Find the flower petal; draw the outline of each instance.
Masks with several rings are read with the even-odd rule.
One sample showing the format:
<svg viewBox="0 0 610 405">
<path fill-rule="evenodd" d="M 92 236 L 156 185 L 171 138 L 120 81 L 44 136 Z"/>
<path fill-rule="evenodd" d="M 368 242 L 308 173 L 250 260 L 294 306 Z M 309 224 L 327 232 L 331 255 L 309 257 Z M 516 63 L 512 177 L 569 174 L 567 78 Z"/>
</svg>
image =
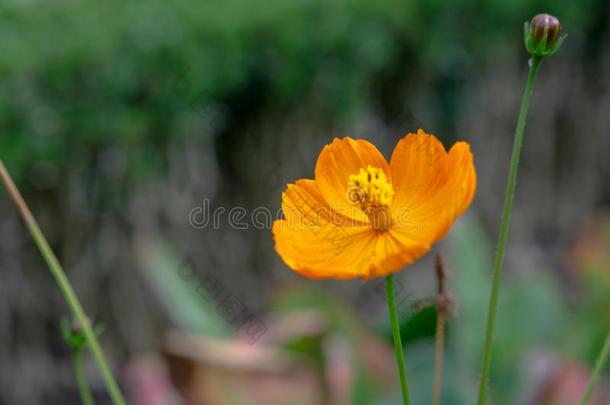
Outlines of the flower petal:
<svg viewBox="0 0 610 405">
<path fill-rule="evenodd" d="M 406 230 L 393 227 L 386 232 L 379 234 L 376 243 L 374 257 L 367 273 L 362 276 L 365 278 L 370 278 L 380 276 L 384 276 L 399 271 L 405 266 L 413 262 L 429 251 L 431 246 L 415 237 Z"/>
<path fill-rule="evenodd" d="M 433 241 L 434 242 L 444 237 L 453 223 L 468 207 L 471 203 L 476 190 L 476 174 L 473 162 L 473 156 L 469 145 L 465 142 L 457 142 L 451 149 L 447 158 L 447 180 L 443 187 L 422 206 L 413 211 L 413 221 L 423 228 L 437 227 Z"/>
<path fill-rule="evenodd" d="M 350 175 L 357 174 L 361 168 L 365 168 L 369 165 L 383 169 L 389 181 L 392 181 L 389 166 L 382 154 L 370 142 L 360 139 L 356 140 L 347 137 L 342 139 L 335 138 L 331 144 L 324 147 L 318 159 L 315 169 L 315 180 L 322 196 L 332 209 L 348 217 L 364 222 L 368 222 L 368 218 L 360 208 L 347 198 L 348 193 L 347 186 Z"/>
<path fill-rule="evenodd" d="M 469 144 L 465 142 L 457 142 L 452 147 L 449 153 L 448 159 L 449 183 L 453 188 L 455 204 L 453 213 L 456 217 L 462 214 L 471 204 L 476 191 L 477 179 L 473 160 L 473 156 Z"/>
<path fill-rule="evenodd" d="M 443 145 L 435 136 L 427 134 L 420 128 L 416 134 L 410 133 L 401 139 L 395 148 L 391 158 L 390 165 L 393 179 L 394 195 L 393 207 L 414 209 L 429 200 L 430 196 L 436 194 L 440 188 L 446 183 L 447 174 L 446 165 L 447 153 Z"/>
<path fill-rule="evenodd" d="M 457 142 L 447 154 L 438 140 L 420 130 L 417 135 L 409 135 L 401 140 L 392 157 L 391 164 L 395 181 L 394 186 L 397 191 L 394 198 L 393 215 L 396 230 L 408 234 L 424 243 L 432 244 L 442 238 L 448 231 L 458 216 L 462 214 L 472 201 L 476 187 L 476 175 L 473 162 L 473 157 L 468 144 L 464 142 Z"/>
<path fill-rule="evenodd" d="M 282 198 L 282 207 L 286 219 L 274 221 L 272 230 L 276 250 L 288 267 L 307 277 L 320 279 L 325 278 L 347 279 L 357 277 L 366 270 L 375 245 L 375 233 L 369 225 L 355 221 L 335 212 L 323 201 L 315 180 L 300 180 L 295 184 L 289 185 Z"/>
</svg>

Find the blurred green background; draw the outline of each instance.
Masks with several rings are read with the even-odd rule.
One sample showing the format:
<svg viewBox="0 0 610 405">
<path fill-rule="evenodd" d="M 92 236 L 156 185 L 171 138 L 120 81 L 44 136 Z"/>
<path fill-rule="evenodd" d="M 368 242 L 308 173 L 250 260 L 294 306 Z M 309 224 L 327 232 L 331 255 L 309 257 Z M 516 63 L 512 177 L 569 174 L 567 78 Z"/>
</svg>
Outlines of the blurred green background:
<svg viewBox="0 0 610 405">
<path fill-rule="evenodd" d="M 107 326 L 101 341 L 133 403 L 179 403 L 158 353 L 168 349 L 162 334 L 171 329 L 228 339 L 240 329 L 219 307 L 228 294 L 273 331 L 276 318 L 311 310 L 327 321 L 321 342 L 296 335 L 279 345 L 325 376 L 341 364 L 351 371 L 349 388 L 327 388 L 352 393 L 332 403 L 398 404 L 398 385 L 384 386 L 358 357 L 378 353 L 367 345 L 360 347 L 360 333 L 390 343 L 385 302 L 370 283 L 303 280 L 287 269 L 275 254 L 269 227 L 235 229 L 224 216 L 218 226 L 193 227 L 191 213 L 199 207 L 243 207 L 249 214 L 259 206 L 277 212 L 285 183 L 312 175 L 318 151 L 336 135 L 371 139 L 388 156 L 399 137 L 420 127 L 439 136 L 447 146 L 461 138 L 472 143 L 479 181 L 475 203 L 437 250 L 442 253 L 449 269 L 449 288 L 456 301 L 456 312 L 448 327 L 444 404 L 467 404 L 475 402 L 491 267 L 516 116 L 527 69 L 527 56 L 523 46 L 523 23 L 539 11 L 557 15 L 569 37 L 559 53 L 543 63 L 529 117 L 510 237 L 494 355 L 491 395 L 494 404 L 567 404 L 579 394 L 610 323 L 610 120 L 610 2 L 603 0 L 508 1 L 312 0 L 254 2 L 247 0 L 104 1 L 60 0 L 51 2 L 7 0 L 0 7 L 0 157 L 11 172 L 58 255 L 92 319 Z M 59 319 L 69 312 L 6 194 L 0 191 L 0 404 L 78 403 L 69 351 L 61 337 Z M 435 290 L 431 254 L 398 275 L 411 305 L 402 318 L 414 404 L 430 403 L 432 379 L 434 310 L 428 307 Z M 98 402 L 107 404 L 94 363 L 87 368 Z M 332 357 L 327 342 L 347 349 L 349 361 Z M 601 385 L 598 401 L 608 400 L 608 381 Z M 159 360 L 158 366 L 140 365 L 143 355 Z M 251 403 L 246 400 L 216 399 L 210 404 Z M 222 286 L 223 294 L 203 287 L 208 280 Z M 392 377 L 395 365 L 390 355 L 385 369 Z M 227 378 L 229 391 L 239 389 Z"/>
</svg>

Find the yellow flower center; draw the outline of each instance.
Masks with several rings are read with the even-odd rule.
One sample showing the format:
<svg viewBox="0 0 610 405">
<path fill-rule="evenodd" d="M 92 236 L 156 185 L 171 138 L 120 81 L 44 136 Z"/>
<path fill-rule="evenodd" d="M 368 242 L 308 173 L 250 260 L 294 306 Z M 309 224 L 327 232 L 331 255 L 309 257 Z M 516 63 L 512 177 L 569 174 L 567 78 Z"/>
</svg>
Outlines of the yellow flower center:
<svg viewBox="0 0 610 405">
<path fill-rule="evenodd" d="M 392 222 L 390 207 L 393 199 L 394 193 L 392 185 L 388 180 L 383 170 L 369 165 L 366 169 L 361 168 L 359 173 L 351 175 L 348 180 L 347 197 L 352 204 L 357 204 L 367 215 L 374 229 L 380 231 L 388 230 Z"/>
</svg>

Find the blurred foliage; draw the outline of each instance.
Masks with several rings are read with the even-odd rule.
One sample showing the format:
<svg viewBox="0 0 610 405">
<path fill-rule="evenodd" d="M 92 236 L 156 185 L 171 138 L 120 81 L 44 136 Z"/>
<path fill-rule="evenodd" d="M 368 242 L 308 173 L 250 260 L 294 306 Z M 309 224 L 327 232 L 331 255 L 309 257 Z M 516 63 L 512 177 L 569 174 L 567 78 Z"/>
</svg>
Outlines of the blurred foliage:
<svg viewBox="0 0 610 405">
<path fill-rule="evenodd" d="M 165 244 L 159 241 L 140 241 L 138 247 L 138 254 L 144 279 L 149 283 L 169 317 L 173 325 L 188 333 L 201 334 L 214 337 L 226 337 L 231 336 L 231 330 L 223 319 L 218 308 L 219 303 L 214 301 L 219 298 L 214 296 L 214 288 L 209 286 L 210 283 L 214 284 L 217 280 L 199 279 L 192 266 L 190 257 L 181 259 Z"/>
<path fill-rule="evenodd" d="M 224 136 L 268 102 L 286 109 L 300 105 L 303 98 L 312 98 L 331 118 L 357 112 L 374 93 L 391 100 L 394 81 L 406 75 L 428 81 L 438 96 L 441 120 L 449 124 L 459 110 L 460 84 L 464 78 L 477 73 L 477 65 L 490 50 L 520 48 L 522 22 L 538 11 L 556 12 L 571 34 L 594 19 L 600 5 L 593 0 L 574 1 L 429 1 L 303 0 L 287 2 L 275 0 L 261 4 L 252 0 L 216 1 L 109 1 L 96 4 L 82 0 L 63 0 L 52 2 L 9 1 L 0 6 L 0 79 L 3 87 L 0 96 L 0 152 L 20 179 L 30 169 L 38 176 L 64 172 L 74 160 L 104 165 L 103 148 L 119 143 L 125 154 L 124 162 L 113 162 L 124 186 L 164 168 L 164 148 L 171 138 L 189 136 Z"/>
<path fill-rule="evenodd" d="M 365 341 L 366 329 L 352 309 L 343 302 L 321 291 L 312 289 L 293 289 L 282 290 L 275 298 L 272 304 L 272 310 L 278 313 L 286 315 L 296 311 L 309 310 L 314 309 L 325 315 L 327 321 L 331 328 L 331 333 L 335 333 L 341 336 L 349 342 L 349 348 L 353 361 L 353 372 L 355 380 L 351 396 L 353 405 L 362 405 L 369 404 L 383 391 L 372 372 L 366 368 L 362 350 L 359 346 Z M 313 357 L 317 364 L 326 362 L 318 358 L 318 353 L 314 353 Z"/>
<path fill-rule="evenodd" d="M 566 299 L 565 288 L 550 272 L 541 270 L 524 278 L 504 278 L 499 306 L 492 366 L 494 375 L 491 384 L 495 404 L 514 404 L 518 393 L 526 392 L 528 383 L 525 370 L 533 367 L 532 354 L 548 351 L 560 353 L 560 358 L 578 361 L 586 359 L 592 364 L 599 351 L 609 324 L 607 313 L 610 284 L 590 285 L 587 276 L 579 280 L 586 283 L 587 299 L 573 303 Z M 481 315 L 481 308 L 486 308 L 489 291 L 489 273 L 493 249 L 482 228 L 472 217 L 465 217 L 451 234 L 449 240 L 454 265 L 453 286 L 459 314 L 449 325 L 450 334 L 449 349 L 469 381 L 472 389 L 476 388 L 484 330 L 484 319 Z M 473 396 L 467 403 L 476 401 Z"/>
</svg>

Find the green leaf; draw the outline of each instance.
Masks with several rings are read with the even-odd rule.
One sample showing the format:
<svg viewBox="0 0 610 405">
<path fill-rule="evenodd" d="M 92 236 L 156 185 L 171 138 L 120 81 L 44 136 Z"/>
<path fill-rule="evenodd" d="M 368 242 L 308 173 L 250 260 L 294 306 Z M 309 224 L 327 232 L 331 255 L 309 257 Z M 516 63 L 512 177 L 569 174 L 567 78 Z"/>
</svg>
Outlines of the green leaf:
<svg viewBox="0 0 610 405">
<path fill-rule="evenodd" d="M 191 333 L 199 333 L 215 337 L 225 337 L 231 335 L 232 331 L 228 323 L 221 316 L 219 312 L 219 304 L 206 288 L 205 284 L 191 267 L 188 258 L 181 258 L 165 244 L 159 241 L 141 240 L 137 245 L 137 253 L 141 271 L 144 277 L 149 283 L 169 317 L 176 326 Z"/>
</svg>

